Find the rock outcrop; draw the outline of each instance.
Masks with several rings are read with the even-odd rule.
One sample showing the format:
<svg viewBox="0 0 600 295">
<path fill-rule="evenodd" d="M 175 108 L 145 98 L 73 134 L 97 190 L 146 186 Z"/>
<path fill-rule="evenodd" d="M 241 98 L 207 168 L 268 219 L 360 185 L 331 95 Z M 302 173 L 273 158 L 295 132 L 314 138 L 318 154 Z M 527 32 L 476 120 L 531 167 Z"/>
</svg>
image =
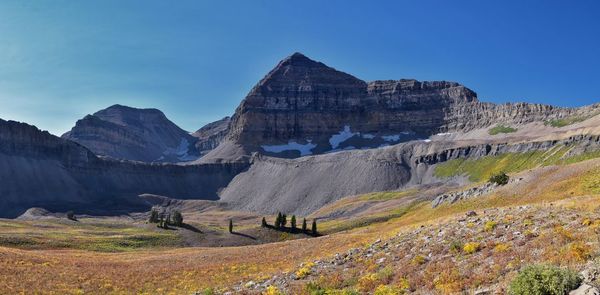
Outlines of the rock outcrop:
<svg viewBox="0 0 600 295">
<path fill-rule="evenodd" d="M 201 154 L 205 154 L 211 150 L 215 149 L 224 139 L 227 134 L 229 130 L 230 117 L 224 117 L 224 118 L 214 122 L 208 124 L 204 126 L 192 134 L 192 136 L 196 137 L 197 141 L 195 145 L 198 150 Z"/>
<path fill-rule="evenodd" d="M 310 59 L 298 52 L 283 60 L 254 87 L 240 104 L 232 118 L 224 145 L 209 153 L 205 161 L 218 159 L 226 161 L 232 157 L 236 158 L 256 152 L 279 157 L 289 158 L 342 150 L 380 147 L 416 139 L 423 139 L 438 133 L 470 130 L 500 123 L 520 124 L 564 117 L 579 113 L 581 109 L 560 108 L 546 105 L 519 103 L 497 105 L 478 101 L 476 93 L 459 83 L 443 81 L 424 82 L 408 79 L 366 82 Z"/>
<path fill-rule="evenodd" d="M 167 119 L 163 113 L 156 109 L 139 109 L 118 105 L 114 105 L 108 108 L 87 116 L 77 122 L 75 126 L 61 137 L 80 143 L 98 155 L 107 156 L 114 158 L 147 162 L 181 162 L 195 160 L 201 155 L 195 145 L 197 139 Z"/>
<path fill-rule="evenodd" d="M 2 182 L 0 188 L 0 217 L 15 217 L 32 207 L 40 207 L 53 211 L 74 210 L 78 213 L 101 214 L 120 214 L 137 210 L 146 210 L 147 203 L 138 198 L 139 194 L 148 193 L 183 199 L 199 199 L 214 200 L 218 199 L 218 191 L 227 185 L 234 176 L 247 169 L 247 164 L 237 163 L 190 165 L 185 166 L 159 163 L 155 164 L 99 158 L 86 148 L 79 144 L 41 131 L 35 127 L 22 123 L 0 120 L 0 178 Z"/>
</svg>

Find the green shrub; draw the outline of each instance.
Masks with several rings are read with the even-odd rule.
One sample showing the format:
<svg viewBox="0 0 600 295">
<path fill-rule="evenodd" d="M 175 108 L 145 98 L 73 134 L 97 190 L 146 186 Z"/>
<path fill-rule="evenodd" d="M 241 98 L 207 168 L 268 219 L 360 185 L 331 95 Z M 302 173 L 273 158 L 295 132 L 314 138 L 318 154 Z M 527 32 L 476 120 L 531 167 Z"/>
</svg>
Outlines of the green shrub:
<svg viewBox="0 0 600 295">
<path fill-rule="evenodd" d="M 462 250 L 463 246 L 464 246 L 462 242 L 458 240 L 456 240 L 451 242 L 449 248 L 450 252 L 455 253 L 460 253 Z"/>
<path fill-rule="evenodd" d="M 67 218 L 70 220 L 77 221 L 77 217 L 76 219 L 75 215 L 73 211 L 68 211 L 66 214 Z"/>
<path fill-rule="evenodd" d="M 501 133 L 512 133 L 517 131 L 517 129 L 507 126 L 502 125 L 498 125 L 488 130 L 488 133 L 491 135 L 495 135 Z"/>
<path fill-rule="evenodd" d="M 266 221 L 265 217 L 263 217 L 261 223 L 261 227 L 268 227 L 268 225 Z"/>
<path fill-rule="evenodd" d="M 510 294 L 515 295 L 561 295 L 568 294 L 571 290 L 575 289 L 579 286 L 581 279 L 576 272 L 571 270 L 549 265 L 532 265 L 525 267 L 520 271 L 515 279 L 510 283 Z"/>
<path fill-rule="evenodd" d="M 175 210 L 173 214 L 172 220 L 173 218 L 173 225 L 181 227 L 183 224 L 183 217 L 180 211 Z"/>
<path fill-rule="evenodd" d="M 149 222 L 152 223 L 158 223 L 159 221 L 159 214 L 157 210 L 153 208 L 152 209 L 149 218 Z"/>
<path fill-rule="evenodd" d="M 291 219 L 291 228 L 292 232 L 295 232 L 297 228 L 296 220 L 296 216 L 294 214 Z"/>
<path fill-rule="evenodd" d="M 504 172 L 500 172 L 491 176 L 489 180 L 490 183 L 495 183 L 498 185 L 505 185 L 507 184 L 509 180 L 509 176 L 505 173 Z"/>
</svg>

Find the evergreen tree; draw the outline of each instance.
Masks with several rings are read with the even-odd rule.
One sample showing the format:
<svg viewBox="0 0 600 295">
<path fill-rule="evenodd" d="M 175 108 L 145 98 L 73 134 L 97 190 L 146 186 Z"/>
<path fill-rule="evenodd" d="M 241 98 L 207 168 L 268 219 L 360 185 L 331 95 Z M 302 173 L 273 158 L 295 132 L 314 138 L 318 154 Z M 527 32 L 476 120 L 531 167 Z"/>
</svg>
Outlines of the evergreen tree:
<svg viewBox="0 0 600 295">
<path fill-rule="evenodd" d="M 307 229 L 307 225 L 306 218 L 303 218 L 302 228 L 302 232 L 305 233 L 306 233 Z"/>
<path fill-rule="evenodd" d="M 70 220 L 77 221 L 77 218 L 75 216 L 73 211 L 68 211 L 66 214 L 67 218 Z"/>
<path fill-rule="evenodd" d="M 319 235 L 318 234 L 317 230 L 317 226 L 316 219 L 313 219 L 312 228 L 312 234 L 315 236 Z"/>
<path fill-rule="evenodd" d="M 157 210 L 153 208 L 151 211 L 149 219 L 150 224 L 151 223 L 157 223 L 159 220 L 158 214 L 159 215 Z"/>
<path fill-rule="evenodd" d="M 173 213 L 173 224 L 176 226 L 181 227 L 183 224 L 183 217 L 180 211 L 176 210 Z"/>
<path fill-rule="evenodd" d="M 262 218 L 261 227 L 268 227 L 268 225 L 266 221 L 265 217 Z"/>
<path fill-rule="evenodd" d="M 294 214 L 291 219 L 291 229 L 293 232 L 296 231 L 297 227 L 296 221 L 296 217 Z"/>
<path fill-rule="evenodd" d="M 274 226 L 275 226 L 275 228 L 279 229 L 281 226 L 282 216 L 281 212 L 279 212 L 276 218 Z"/>
<path fill-rule="evenodd" d="M 286 214 L 283 214 L 282 216 L 281 223 L 281 227 L 284 228 L 285 228 L 285 227 L 287 224 L 287 218 Z"/>
<path fill-rule="evenodd" d="M 233 222 L 231 218 L 229 221 L 229 233 L 232 233 L 233 231 Z"/>
<path fill-rule="evenodd" d="M 165 214 L 161 213 L 159 218 L 159 222 L 157 226 L 161 228 L 165 227 L 164 226 L 164 215 Z"/>
</svg>

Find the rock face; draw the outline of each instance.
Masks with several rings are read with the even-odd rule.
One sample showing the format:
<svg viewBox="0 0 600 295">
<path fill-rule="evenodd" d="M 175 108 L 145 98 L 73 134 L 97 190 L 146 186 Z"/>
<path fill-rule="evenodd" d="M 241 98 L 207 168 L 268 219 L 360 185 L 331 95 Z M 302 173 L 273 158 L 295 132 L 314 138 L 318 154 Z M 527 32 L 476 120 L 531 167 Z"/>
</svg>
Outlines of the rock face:
<svg viewBox="0 0 600 295">
<path fill-rule="evenodd" d="M 329 203 L 347 196 L 379 191 L 405 189 L 412 186 L 434 184 L 438 185 L 453 180 L 441 180 L 432 176 L 435 165 L 452 159 L 467 158 L 475 159 L 486 156 L 492 156 L 507 153 L 519 153 L 540 150 L 548 150 L 557 146 L 577 147 L 582 151 L 600 149 L 600 136 L 581 136 L 568 137 L 563 140 L 553 140 L 532 142 L 465 145 L 460 143 L 411 141 L 380 149 L 357 150 L 303 157 L 295 159 L 286 159 L 264 156 L 257 154 L 250 160 L 251 164 L 248 170 L 238 174 L 220 194 L 221 200 L 229 204 L 232 208 L 257 212 L 271 213 L 284 212 L 291 214 L 306 215 Z M 494 187 L 487 187 L 474 191 L 482 194 Z"/>
<path fill-rule="evenodd" d="M 571 115 L 578 110 L 558 108 L 545 105 L 520 103 L 499 105 L 479 102 L 476 93 L 464 86 L 454 82 L 439 81 L 425 82 L 408 79 L 366 82 L 310 59 L 298 52 L 283 60 L 256 85 L 241 103 L 232 118 L 225 144 L 209 154 L 206 160 L 215 159 L 225 159 L 255 152 L 273 156 L 290 158 L 339 150 L 379 147 L 417 139 L 422 139 L 438 133 L 469 130 L 505 122 L 520 124 Z"/>
<path fill-rule="evenodd" d="M 70 132 L 65 133 L 62 137 L 80 143 L 98 155 L 108 156 L 114 158 L 150 162 L 179 162 L 195 160 L 201 155 L 195 145 L 197 139 L 192 136 L 167 119 L 163 113 L 156 109 L 139 109 L 118 105 L 114 105 L 108 108 L 87 116 L 77 122 Z"/>
<path fill-rule="evenodd" d="M 222 119 L 208 124 L 204 126 L 192 134 L 192 136 L 196 137 L 197 141 L 195 145 L 200 153 L 204 154 L 213 149 L 217 147 L 223 140 L 227 134 L 229 130 L 230 117 L 226 117 Z"/>
<path fill-rule="evenodd" d="M 119 214 L 137 210 L 146 210 L 147 204 L 137 197 L 141 194 L 146 193 L 170 196 L 175 198 L 216 200 L 218 191 L 227 185 L 234 176 L 247 169 L 247 164 L 235 163 L 192 165 L 156 164 L 115 160 L 96 157 L 91 151 L 77 143 L 51 135 L 27 124 L 10 121 L 0 120 L 0 178 L 3 182 L 0 186 L 0 217 L 15 217 L 32 207 L 42 207 L 51 211 L 60 211 L 73 210 L 77 213 L 102 214 Z"/>
</svg>

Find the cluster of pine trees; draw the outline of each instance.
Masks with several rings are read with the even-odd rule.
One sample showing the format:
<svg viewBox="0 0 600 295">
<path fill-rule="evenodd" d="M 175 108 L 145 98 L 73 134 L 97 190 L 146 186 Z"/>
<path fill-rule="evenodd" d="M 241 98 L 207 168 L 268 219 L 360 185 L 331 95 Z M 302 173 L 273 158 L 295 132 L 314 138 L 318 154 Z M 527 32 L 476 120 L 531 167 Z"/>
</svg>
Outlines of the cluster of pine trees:
<svg viewBox="0 0 600 295">
<path fill-rule="evenodd" d="M 264 217 L 262 219 L 261 226 L 264 227 L 275 228 L 273 229 L 284 231 L 289 231 L 293 233 L 299 232 L 297 225 L 297 220 L 295 215 L 292 215 L 290 222 L 290 227 L 286 228 L 288 222 L 288 218 L 286 214 L 279 212 L 276 218 L 273 226 L 269 225 Z M 318 235 L 316 219 L 313 219 L 311 229 L 312 230 L 308 231 L 307 226 L 307 221 L 304 217 L 303 220 L 300 232 L 310 234 L 314 236 Z"/>
<path fill-rule="evenodd" d="M 183 225 L 183 217 L 180 211 L 174 210 L 172 213 L 160 212 L 154 208 L 150 212 L 149 223 L 156 223 L 157 227 L 167 229 L 169 228 L 169 225 L 180 227 Z"/>
</svg>

